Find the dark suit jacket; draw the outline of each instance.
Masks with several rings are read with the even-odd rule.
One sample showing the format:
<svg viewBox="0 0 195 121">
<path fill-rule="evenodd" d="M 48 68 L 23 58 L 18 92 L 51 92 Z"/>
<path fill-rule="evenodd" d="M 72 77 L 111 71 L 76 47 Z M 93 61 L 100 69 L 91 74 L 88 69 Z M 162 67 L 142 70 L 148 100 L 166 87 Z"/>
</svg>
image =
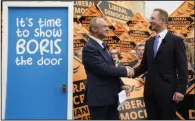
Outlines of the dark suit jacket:
<svg viewBox="0 0 195 121">
<path fill-rule="evenodd" d="M 135 61 L 131 61 L 129 64 L 129 66 L 133 68 L 138 62 L 138 60 L 133 60 Z"/>
<path fill-rule="evenodd" d="M 130 67 L 134 68 L 134 67 L 138 62 L 138 60 L 135 60 L 129 63 Z M 141 77 L 143 80 L 141 81 L 145 82 L 145 78 L 147 73 L 148 72 L 144 73 Z"/>
<path fill-rule="evenodd" d="M 146 98 L 154 94 L 156 97 L 171 98 L 171 100 L 173 95 L 175 91 L 185 94 L 186 90 L 186 86 L 188 75 L 187 61 L 185 47 L 184 43 L 182 38 L 169 32 L 168 32 L 162 42 L 154 59 L 153 45 L 155 38 L 155 37 L 152 38 L 147 41 L 146 42 L 145 49 L 142 61 L 139 67 L 135 68 L 135 75 L 134 77 L 138 76 L 143 73 L 147 71 L 147 73 L 144 91 L 144 97 Z"/>
<path fill-rule="evenodd" d="M 108 55 L 108 52 L 101 47 L 95 40 L 91 39 L 89 39 L 89 40 L 85 45 L 83 49 L 82 58 L 82 59 L 87 76 L 87 89 L 86 87 L 87 93 L 86 97 L 87 99 L 87 104 L 90 106 L 102 106 L 114 104 L 118 103 L 118 93 L 120 92 L 120 88 L 123 83 L 119 77 L 126 77 L 127 75 L 127 71 L 125 67 L 115 67 L 114 62 L 110 55 Z"/>
</svg>

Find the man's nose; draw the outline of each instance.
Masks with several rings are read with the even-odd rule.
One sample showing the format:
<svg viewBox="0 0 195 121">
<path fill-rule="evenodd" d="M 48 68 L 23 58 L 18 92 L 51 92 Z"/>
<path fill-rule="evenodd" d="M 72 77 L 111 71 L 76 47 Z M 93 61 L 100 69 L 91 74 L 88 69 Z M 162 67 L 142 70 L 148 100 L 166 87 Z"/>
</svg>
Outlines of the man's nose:
<svg viewBox="0 0 195 121">
<path fill-rule="evenodd" d="M 149 22 L 152 23 L 154 21 L 150 19 Z"/>
</svg>

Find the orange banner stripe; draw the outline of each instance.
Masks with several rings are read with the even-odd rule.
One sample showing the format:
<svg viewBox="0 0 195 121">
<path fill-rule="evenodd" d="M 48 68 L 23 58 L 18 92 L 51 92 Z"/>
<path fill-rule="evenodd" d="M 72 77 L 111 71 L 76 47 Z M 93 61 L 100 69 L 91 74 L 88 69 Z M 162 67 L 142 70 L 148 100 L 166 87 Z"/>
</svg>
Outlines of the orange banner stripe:
<svg viewBox="0 0 195 121">
<path fill-rule="evenodd" d="M 177 111 L 176 114 L 181 120 L 186 120 L 182 117 L 184 116 L 181 116 Z"/>
<path fill-rule="evenodd" d="M 195 88 L 195 84 L 193 84 L 187 89 L 186 94 L 187 94 L 191 91 L 193 91 L 191 90 Z"/>
</svg>

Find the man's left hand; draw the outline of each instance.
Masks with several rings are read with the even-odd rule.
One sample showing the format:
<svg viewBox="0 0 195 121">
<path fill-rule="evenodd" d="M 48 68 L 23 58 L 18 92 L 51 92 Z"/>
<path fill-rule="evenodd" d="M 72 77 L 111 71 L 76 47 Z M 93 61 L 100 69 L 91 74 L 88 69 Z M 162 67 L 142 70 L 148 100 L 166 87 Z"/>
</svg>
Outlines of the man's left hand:
<svg viewBox="0 0 195 121">
<path fill-rule="evenodd" d="M 182 101 L 184 99 L 184 95 L 182 93 L 176 92 L 175 92 L 173 96 L 173 100 L 177 102 Z"/>
<path fill-rule="evenodd" d="M 125 90 L 127 97 L 130 96 L 130 86 L 128 85 L 124 85 L 120 88 L 123 90 Z"/>
</svg>

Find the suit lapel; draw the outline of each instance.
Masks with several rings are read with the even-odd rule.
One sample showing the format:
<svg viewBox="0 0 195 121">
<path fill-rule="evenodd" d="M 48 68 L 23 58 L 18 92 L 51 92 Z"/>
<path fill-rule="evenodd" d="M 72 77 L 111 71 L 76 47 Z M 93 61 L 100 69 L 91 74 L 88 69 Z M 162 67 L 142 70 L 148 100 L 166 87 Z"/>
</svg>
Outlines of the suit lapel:
<svg viewBox="0 0 195 121">
<path fill-rule="evenodd" d="M 104 47 L 103 49 L 99 44 L 99 42 L 98 44 L 95 40 L 91 39 L 89 41 L 93 44 L 96 46 L 94 47 L 98 47 L 96 48 L 100 51 L 101 55 L 113 65 L 114 65 L 114 62 L 112 57 L 109 56 L 112 56 L 107 54 L 109 54 L 105 49 L 104 51 Z"/>
<path fill-rule="evenodd" d="M 153 59 L 154 57 L 154 51 L 153 46 L 155 38 L 156 37 L 153 37 L 150 43 L 151 44 L 147 43 L 149 44 L 150 48 L 149 46 L 149 53 L 151 54 L 148 54 L 152 56 Z"/>
<path fill-rule="evenodd" d="M 167 32 L 166 36 L 164 38 L 161 43 L 159 48 L 155 57 L 156 58 L 165 46 L 170 35 L 170 32 Z M 153 51 L 153 53 L 154 53 L 154 52 Z"/>
</svg>

